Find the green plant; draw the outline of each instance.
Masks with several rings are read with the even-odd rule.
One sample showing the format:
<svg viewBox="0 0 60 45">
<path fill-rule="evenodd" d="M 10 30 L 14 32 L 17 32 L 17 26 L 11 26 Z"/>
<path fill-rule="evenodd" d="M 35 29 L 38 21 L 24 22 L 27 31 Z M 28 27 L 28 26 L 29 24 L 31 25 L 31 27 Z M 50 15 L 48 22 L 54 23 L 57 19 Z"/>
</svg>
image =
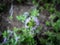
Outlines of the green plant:
<svg viewBox="0 0 60 45">
<path fill-rule="evenodd" d="M 35 9 L 31 10 L 30 14 L 32 15 L 30 16 L 39 16 L 39 10 Z"/>
<path fill-rule="evenodd" d="M 27 23 L 27 26 L 32 27 L 34 27 L 36 24 L 34 20 L 32 19 L 31 18 L 30 22 Z"/>
<path fill-rule="evenodd" d="M 56 16 L 60 18 L 60 12 L 57 11 L 55 12 Z"/>
<path fill-rule="evenodd" d="M 8 39 L 7 40 L 6 42 L 8 42 L 4 44 L 9 45 L 9 44 L 14 45 L 20 45 L 18 44 L 25 45 L 25 44 L 28 45 L 36 45 L 36 43 L 34 39 L 34 37 L 36 33 L 37 32 L 38 33 L 35 29 L 35 31 L 33 30 L 32 30 L 31 26 L 32 26 L 35 26 L 35 22 L 33 21 L 35 21 L 35 18 L 38 23 L 36 25 L 40 24 L 39 23 L 37 19 L 38 18 L 33 16 L 39 16 L 37 15 L 38 13 L 39 12 L 35 9 L 36 10 L 33 10 L 30 16 L 31 17 L 32 17 L 30 21 L 27 25 L 29 25 L 31 27 L 27 28 L 23 27 L 22 28 L 18 28 L 14 27 L 12 30 L 12 31 L 7 31 L 9 30 L 5 31 L 4 30 L 3 37 Z M 24 23 L 29 14 L 27 12 L 25 16 L 25 14 L 23 15 L 16 16 L 16 18 L 18 21 L 22 21 Z M 32 24 L 34 23 L 34 25 Z M 12 32 L 12 34 L 10 33 Z M 33 17 L 34 17 L 34 18 L 33 19 Z M 29 35 L 28 36 L 28 34 L 29 34 Z"/>
<path fill-rule="evenodd" d="M 32 3 L 35 4 L 36 4 L 36 0 L 32 0 Z"/>
<path fill-rule="evenodd" d="M 51 25 L 49 21 L 47 21 L 44 23 L 48 26 L 50 26 Z"/>
<path fill-rule="evenodd" d="M 55 35 L 56 36 L 54 32 L 47 31 L 46 33 L 45 31 L 46 36 L 47 34 L 49 38 L 47 39 L 50 40 L 54 40 Z"/>
<path fill-rule="evenodd" d="M 18 15 L 20 16 L 16 16 L 16 19 L 23 22 L 25 21 L 27 17 L 24 15 Z"/>
<path fill-rule="evenodd" d="M 41 13 L 44 9 L 42 6 L 41 6 L 39 9 Z"/>
<path fill-rule="evenodd" d="M 34 32 L 31 32 L 32 30 L 29 29 L 26 29 L 26 28 L 17 28 L 15 27 L 13 28 L 13 31 L 11 31 L 9 30 L 9 31 L 7 30 L 7 31 L 4 31 L 3 36 L 4 38 L 8 39 L 6 41 L 7 43 L 4 44 L 9 45 L 10 43 L 11 45 L 17 45 L 20 44 L 23 45 L 24 44 L 24 45 L 26 44 L 26 45 L 36 45 L 36 44 L 33 38 L 34 37 Z M 26 43 L 24 44 L 24 43 Z M 28 35 L 29 34 L 29 35 Z"/>
<path fill-rule="evenodd" d="M 42 37 L 40 38 L 40 42 L 42 45 L 46 45 L 47 40 Z"/>
<path fill-rule="evenodd" d="M 54 29 L 55 32 L 59 32 L 60 30 L 60 20 L 56 20 L 58 21 L 52 24 L 52 25 Z"/>
<path fill-rule="evenodd" d="M 39 4 L 38 0 L 36 3 L 36 0 L 32 0 L 32 3 L 36 6 L 40 5 Z"/>
<path fill-rule="evenodd" d="M 41 44 L 44 45 L 60 45 L 60 33 L 56 33 L 48 31 L 47 32 L 43 33 L 49 37 L 45 39 L 46 38 L 41 37 L 40 40 Z"/>
<path fill-rule="evenodd" d="M 56 34 L 54 32 L 46 31 L 48 32 L 43 33 L 49 37 L 45 39 L 42 37 L 40 40 L 43 45 L 55 45 L 54 41 L 56 40 Z"/>
<path fill-rule="evenodd" d="M 59 25 L 60 21 L 60 19 L 57 20 L 54 18 L 58 17 L 59 19 L 58 15 L 54 14 L 55 15 L 51 15 L 50 18 L 51 22 L 51 26 L 52 26 L 54 31 L 57 32 L 59 32 L 60 25 L 59 27 L 60 23 Z M 56 22 L 53 21 L 56 20 Z"/>
<path fill-rule="evenodd" d="M 53 21 L 56 16 L 55 14 L 51 14 L 50 16 L 50 20 L 52 20 Z"/>
<path fill-rule="evenodd" d="M 45 3 L 44 6 L 45 9 L 51 14 L 55 12 L 55 9 L 54 4 Z"/>
</svg>

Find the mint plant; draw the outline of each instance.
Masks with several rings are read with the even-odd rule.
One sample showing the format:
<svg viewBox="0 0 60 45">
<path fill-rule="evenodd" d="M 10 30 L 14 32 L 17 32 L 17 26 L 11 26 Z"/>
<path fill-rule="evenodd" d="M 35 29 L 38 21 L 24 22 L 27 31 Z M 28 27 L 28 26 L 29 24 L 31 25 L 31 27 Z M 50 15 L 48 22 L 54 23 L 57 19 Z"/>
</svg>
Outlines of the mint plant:
<svg viewBox="0 0 60 45">
<path fill-rule="evenodd" d="M 36 44 L 33 38 L 34 36 L 34 32 L 31 31 L 31 30 L 24 28 L 19 29 L 21 28 L 16 28 L 15 26 L 14 30 L 10 31 L 6 30 L 8 31 L 4 31 L 3 35 L 4 39 L 5 37 L 6 39 L 4 44 L 9 45 L 9 44 L 14 45 L 18 45 L 19 44 L 23 45 L 24 43 L 27 45 L 35 45 Z M 16 30 L 17 30 L 17 31 L 16 32 Z M 17 32 L 18 32 L 18 33 L 17 34 Z M 19 34 L 19 32 L 20 32 L 20 33 Z M 28 36 L 28 34 L 29 34 L 29 35 Z M 32 41 L 32 42 L 31 43 L 31 41 Z M 26 42 L 27 43 L 25 43 L 25 42 Z"/>
</svg>

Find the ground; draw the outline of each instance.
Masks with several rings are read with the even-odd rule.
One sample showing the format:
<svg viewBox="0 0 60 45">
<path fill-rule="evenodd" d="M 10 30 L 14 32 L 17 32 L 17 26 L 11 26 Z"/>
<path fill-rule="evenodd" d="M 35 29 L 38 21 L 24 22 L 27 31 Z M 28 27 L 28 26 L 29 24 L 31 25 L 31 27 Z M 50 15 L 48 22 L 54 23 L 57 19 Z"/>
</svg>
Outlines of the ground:
<svg viewBox="0 0 60 45">
<path fill-rule="evenodd" d="M 2 16 L 2 29 L 1 27 L 2 31 L 5 30 L 10 29 L 11 31 L 13 27 L 21 28 L 23 25 L 24 27 L 23 23 L 22 23 L 16 19 L 16 16 L 24 13 L 24 12 L 28 12 L 33 8 L 31 7 L 35 7 L 33 6 L 29 5 L 31 6 L 27 5 L 14 5 L 13 8 L 14 6 L 13 11 L 13 19 L 11 21 L 8 17 L 10 16 L 8 12 L 10 11 L 6 12 L 8 13 L 4 13 L 0 14 L 4 16 Z M 44 10 L 41 12 L 39 12 L 39 16 L 38 19 L 39 17 L 40 26 L 42 26 L 42 33 L 48 30 L 49 29 L 51 29 L 51 27 L 47 27 L 45 23 L 48 19 L 49 22 L 49 17 L 50 15 L 48 11 Z"/>
</svg>

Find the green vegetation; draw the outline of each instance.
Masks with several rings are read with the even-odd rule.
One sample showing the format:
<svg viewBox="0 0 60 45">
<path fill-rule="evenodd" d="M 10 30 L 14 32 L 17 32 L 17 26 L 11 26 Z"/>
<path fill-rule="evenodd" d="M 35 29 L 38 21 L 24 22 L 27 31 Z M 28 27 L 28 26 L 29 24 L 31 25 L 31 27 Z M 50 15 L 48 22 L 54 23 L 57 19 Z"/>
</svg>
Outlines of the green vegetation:
<svg viewBox="0 0 60 45">
<path fill-rule="evenodd" d="M 5 41 L 5 42 L 1 43 L 1 45 L 37 45 L 39 43 L 34 39 L 35 36 L 38 35 L 38 40 L 39 40 L 39 42 L 41 45 L 60 45 L 60 12 L 56 9 L 56 5 L 60 4 L 60 0 L 50 0 L 49 2 L 48 0 L 42 0 L 40 1 L 40 0 L 37 1 L 36 0 L 32 0 L 33 5 L 34 4 L 34 6 L 37 6 L 33 9 L 28 12 L 27 12 L 27 14 L 25 15 L 25 14 L 21 14 L 16 16 L 16 19 L 24 24 L 24 26 L 22 28 L 17 28 L 17 27 L 15 27 L 12 30 L 7 30 L 7 31 L 5 30 L 2 34 Z M 41 16 L 38 14 L 42 12 L 45 10 L 49 12 L 49 16 L 46 17 L 46 18 L 48 17 L 49 18 L 49 20 L 48 19 L 44 23 L 49 28 L 49 27 L 52 27 L 52 29 L 47 29 L 46 31 L 43 29 L 44 27 L 42 27 L 42 25 L 40 25 L 40 22 L 38 22 L 36 23 L 36 21 L 35 22 L 36 18 L 38 18 L 39 19 L 39 16 Z M 6 5 L 3 4 L 0 4 L 0 10 L 1 12 L 4 12 L 5 9 L 8 9 L 6 8 Z M 18 1 L 21 4 L 22 1 L 24 2 L 23 0 L 15 0 Z M 11 17 L 10 15 L 9 19 L 13 20 L 14 17 Z M 43 36 L 39 36 L 42 35 L 42 32 L 43 32 Z M 28 2 L 29 0 L 25 1 L 25 2 Z M 33 19 L 33 17 L 37 17 Z M 38 6 L 38 9 L 37 9 Z M 29 18 L 31 18 L 29 19 Z M 27 23 L 25 24 L 25 23 Z M 35 28 L 33 29 L 33 28 Z M 60 6 L 60 5 L 59 5 Z M 47 15 L 48 15 L 48 14 Z M 32 17 L 32 18 L 31 17 Z M 27 20 L 28 19 L 28 20 Z M 34 19 L 35 19 L 35 20 Z M 26 21 L 27 20 L 27 21 Z M 36 26 L 37 25 L 37 26 Z M 35 26 L 36 26 L 36 27 Z M 29 27 L 29 28 L 28 28 Z M 45 36 L 45 37 L 44 37 Z"/>
<path fill-rule="evenodd" d="M 36 44 L 33 38 L 34 34 L 34 31 L 32 34 L 31 30 L 24 28 L 18 28 L 14 27 L 13 30 L 14 31 L 10 31 L 8 30 L 3 33 L 3 37 L 7 39 L 5 45 L 19 45 L 17 44 L 23 45 L 23 44 L 26 45 L 35 45 Z M 29 35 L 28 36 L 28 34 L 29 34 Z M 24 43 L 25 43 L 26 44 L 24 44 Z"/>
</svg>

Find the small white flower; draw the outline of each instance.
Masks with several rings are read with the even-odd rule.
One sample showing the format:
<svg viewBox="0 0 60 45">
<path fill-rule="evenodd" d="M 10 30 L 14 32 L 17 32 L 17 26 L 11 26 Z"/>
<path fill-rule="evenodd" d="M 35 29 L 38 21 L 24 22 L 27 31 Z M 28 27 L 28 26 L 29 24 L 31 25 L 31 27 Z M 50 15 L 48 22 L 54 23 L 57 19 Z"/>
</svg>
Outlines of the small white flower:
<svg viewBox="0 0 60 45">
<path fill-rule="evenodd" d="M 34 16 L 27 18 L 25 21 L 25 28 L 29 28 L 30 27 L 26 24 L 30 22 L 31 18 L 33 19 L 36 24 L 33 28 L 32 26 L 32 30 L 35 30 L 39 24 L 39 21 L 37 17 L 32 17 Z"/>
</svg>

